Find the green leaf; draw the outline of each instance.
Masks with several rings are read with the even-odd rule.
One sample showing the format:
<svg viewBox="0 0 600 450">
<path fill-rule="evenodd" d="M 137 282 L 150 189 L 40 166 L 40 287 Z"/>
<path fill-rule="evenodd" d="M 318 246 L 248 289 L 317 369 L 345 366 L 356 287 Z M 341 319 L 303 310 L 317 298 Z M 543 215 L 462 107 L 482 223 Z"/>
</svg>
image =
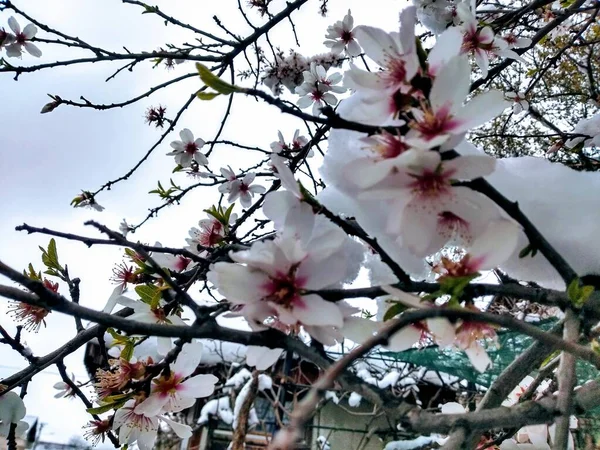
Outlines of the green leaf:
<svg viewBox="0 0 600 450">
<path fill-rule="evenodd" d="M 28 271 L 23 271 L 24 275 L 34 280 L 41 281 L 42 281 L 41 272 L 36 272 L 32 264 L 30 262 L 28 266 Z"/>
<path fill-rule="evenodd" d="M 183 166 L 179 165 L 178 165 L 173 169 L 172 173 L 174 173 L 179 172 L 183 170 Z"/>
<path fill-rule="evenodd" d="M 205 101 L 209 101 L 222 94 L 218 93 L 219 92 L 198 92 L 197 97 L 201 100 Z"/>
<path fill-rule="evenodd" d="M 49 243 L 47 250 L 40 246 L 39 248 L 42 252 L 42 262 L 50 269 L 55 269 L 60 272 L 64 270 L 60 264 L 58 260 L 58 256 L 56 248 L 56 241 L 52 238 Z"/>
<path fill-rule="evenodd" d="M 572 303 L 577 307 L 582 307 L 592 294 L 594 291 L 594 287 L 588 285 L 580 286 L 580 278 L 575 278 L 569 285 L 567 289 L 567 294 Z"/>
<path fill-rule="evenodd" d="M 218 93 L 228 95 L 237 92 L 243 92 L 243 89 L 233 85 L 229 84 L 222 80 L 211 72 L 207 67 L 199 63 L 196 63 L 196 67 L 199 73 L 201 80 L 208 86 L 212 88 L 218 92 Z"/>
<path fill-rule="evenodd" d="M 572 280 L 567 289 L 567 294 L 569 298 L 572 302 L 576 302 L 578 298 L 579 292 L 579 285 L 580 281 L 579 278 L 576 278 Z"/>
<path fill-rule="evenodd" d="M 540 368 L 543 368 L 552 361 L 555 357 L 559 355 L 560 352 L 559 351 L 555 351 L 544 360 L 540 366 Z"/>
<path fill-rule="evenodd" d="M 388 308 L 383 317 L 384 322 L 390 320 L 400 314 L 407 309 L 407 307 L 401 303 L 395 303 L 389 308 Z"/>
<path fill-rule="evenodd" d="M 466 287 L 469 283 L 480 275 L 479 273 L 475 273 L 460 277 L 444 277 L 440 283 L 441 291 L 446 294 L 451 295 L 453 299 L 460 297 Z"/>
<path fill-rule="evenodd" d="M 154 6 L 144 5 L 145 9 L 142 13 L 143 14 L 155 13 L 158 11 L 158 7 Z"/>
<path fill-rule="evenodd" d="M 55 239 L 53 238 L 52 238 L 49 243 L 48 248 L 48 252 L 50 259 L 56 263 L 58 266 L 58 257 L 57 252 Z"/>
<path fill-rule="evenodd" d="M 120 357 L 126 360 L 126 361 L 130 361 L 133 356 L 134 350 L 134 346 L 133 342 L 129 341 L 124 347 L 122 351 L 121 352 Z"/>
<path fill-rule="evenodd" d="M 141 300 L 145 303 L 151 305 L 156 302 L 156 296 L 159 302 L 162 295 L 161 290 L 157 286 L 151 285 L 139 285 L 141 286 L 136 286 L 135 291 L 139 295 Z"/>
<path fill-rule="evenodd" d="M 122 335 L 118 333 L 112 328 L 108 328 L 107 331 L 115 341 L 112 345 L 117 345 L 130 342 L 131 339 L 129 337 Z"/>
<path fill-rule="evenodd" d="M 118 404 L 116 403 L 110 403 L 112 404 L 107 404 L 97 407 L 89 408 L 85 410 L 90 414 L 97 414 L 97 415 L 105 413 L 114 409 L 118 409 L 118 407 L 114 407 Z"/>
</svg>

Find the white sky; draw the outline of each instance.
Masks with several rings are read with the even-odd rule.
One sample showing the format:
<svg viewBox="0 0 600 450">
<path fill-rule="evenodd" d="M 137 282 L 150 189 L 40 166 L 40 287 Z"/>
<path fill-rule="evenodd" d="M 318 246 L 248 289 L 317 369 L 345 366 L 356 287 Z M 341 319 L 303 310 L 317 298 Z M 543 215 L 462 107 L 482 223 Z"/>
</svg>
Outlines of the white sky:
<svg viewBox="0 0 600 450">
<path fill-rule="evenodd" d="M 22 75 L 18 82 L 12 81 L 10 74 L 0 74 L 0 104 L 4 105 L 0 129 L 0 260 L 22 270 L 31 261 L 38 270 L 42 268 L 37 245 L 47 245 L 48 237 L 15 232 L 14 226 L 24 223 L 80 234 L 95 235 L 83 222 L 92 218 L 115 229 L 124 216 L 132 224 L 144 218 L 148 208 L 159 205 L 158 199 L 145 193 L 156 186 L 156 180 L 168 181 L 174 164 L 172 158 L 164 155 L 169 151 L 169 142 L 179 138 L 173 133 L 130 180 L 99 196 L 98 202 L 107 208 L 103 213 L 69 207 L 69 202 L 82 189 L 94 190 L 104 182 L 125 173 L 158 138 L 161 132 L 144 124 L 144 112 L 149 105 L 165 104 L 171 118 L 201 82 L 193 78 L 127 108 L 101 112 L 62 106 L 50 114 L 39 115 L 40 108 L 50 100 L 47 93 L 75 100 L 82 95 L 94 102 L 103 103 L 125 100 L 146 90 L 152 85 L 194 70 L 190 62 L 168 72 L 162 68 L 151 70 L 149 63 L 145 63 L 107 83 L 103 82 L 118 66 L 113 64 L 81 65 Z M 50 5 L 44 0 L 14 0 L 15 4 L 51 27 L 107 48 L 118 50 L 125 46 L 132 52 L 153 50 L 168 42 L 176 44 L 195 39 L 194 33 L 171 26 L 165 27 L 158 17 L 140 14 L 140 8 L 114 0 L 57 0 Z M 312 0 L 294 16 L 303 54 L 310 55 L 328 50 L 322 45 L 327 25 L 342 19 L 348 7 L 352 9 L 356 24 L 374 25 L 391 31 L 396 29 L 399 9 L 407 2 L 395 0 L 329 0 L 329 17 L 321 18 L 316 12 L 319 2 Z M 72 276 L 81 277 L 81 304 L 101 309 L 113 287 L 108 281 L 113 263 L 120 261 L 120 251 L 115 248 L 87 247 L 80 243 L 57 240 L 61 263 L 69 265 Z M 48 424 L 45 435 L 57 441 L 67 441 L 73 434 L 80 435 L 87 416 L 78 400 L 55 400 L 52 385 L 60 379 L 54 365 L 33 380 L 25 401 L 29 415 L 39 416 L 41 421 Z M 222 138 L 265 148 L 276 139 L 278 129 L 289 137 L 302 123 L 281 115 L 273 108 L 240 97 L 234 100 L 234 110 Z M 201 211 L 212 203 L 200 192 L 188 196 L 181 206 L 167 209 L 131 238 L 147 242 L 161 241 L 165 245 L 182 246 L 188 230 L 205 215 Z M 245 36 L 249 29 L 237 12 L 235 0 L 217 2 L 155 0 L 152 4 L 194 26 L 222 35 L 211 19 L 216 13 L 227 27 Z M 190 128 L 198 138 L 212 139 L 225 109 L 225 99 L 217 99 L 209 103 L 194 102 L 175 129 Z M 24 333 L 24 338 L 36 356 L 42 356 L 74 336 L 72 318 L 53 313 L 47 318 L 48 327 L 37 334 Z M 0 349 L 0 378 L 7 377 L 27 364 L 3 345 Z M 223 164 L 231 164 L 235 170 L 245 160 L 243 152 L 216 150 L 209 166 L 216 172 Z M 40 44 L 43 54 L 40 63 L 81 56 L 82 52 Z M 293 46 L 291 27 L 284 21 L 271 36 L 272 42 L 286 50 Z M 67 368 L 81 380 L 85 377 L 81 350 L 66 358 Z M 6 302 L 1 302 L 2 326 L 13 334 L 14 324 L 6 315 Z M 173 177 L 184 186 L 192 182 L 185 175 Z M 0 27 L 5 26 L 10 13 L 0 13 Z M 21 62 L 25 65 L 38 63 L 26 54 Z M 258 25 L 262 21 L 254 11 L 249 17 Z M 285 2 L 273 1 L 273 11 L 278 11 Z M 23 27 L 27 21 L 18 18 Z M 41 31 L 38 37 L 49 37 Z"/>
</svg>

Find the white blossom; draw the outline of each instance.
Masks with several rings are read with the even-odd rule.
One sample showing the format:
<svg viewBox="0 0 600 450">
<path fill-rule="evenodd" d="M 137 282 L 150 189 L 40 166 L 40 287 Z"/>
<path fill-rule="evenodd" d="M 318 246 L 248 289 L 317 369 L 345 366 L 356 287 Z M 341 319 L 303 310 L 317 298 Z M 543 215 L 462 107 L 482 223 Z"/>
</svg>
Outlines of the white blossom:
<svg viewBox="0 0 600 450">
<path fill-rule="evenodd" d="M 226 182 L 219 186 L 219 192 L 229 194 L 227 200 L 231 203 L 235 202 L 239 197 L 241 205 L 247 208 L 251 206 L 253 197 L 256 194 L 264 193 L 266 189 L 260 185 L 252 185 L 255 179 L 256 175 L 255 173 L 247 173 L 242 179 L 238 178 L 230 168 L 221 168 L 220 170 L 222 175 L 226 180 Z"/>
<path fill-rule="evenodd" d="M 197 398 L 210 396 L 214 390 L 214 386 L 218 380 L 214 375 L 206 374 L 191 376 L 197 368 L 201 360 L 203 345 L 198 342 L 184 344 L 181 352 L 174 363 L 170 365 L 168 374 L 162 374 L 158 377 L 153 379 L 149 396 L 135 408 L 135 413 L 151 417 L 169 412 L 179 412 L 194 405 Z"/>
<path fill-rule="evenodd" d="M 171 142 L 172 152 L 167 153 L 167 156 L 174 156 L 176 163 L 183 167 L 190 167 L 193 160 L 199 165 L 208 166 L 208 160 L 204 154 L 199 150 L 205 145 L 205 141 L 201 138 L 195 139 L 193 134 L 188 128 L 181 130 L 180 135 L 181 140 Z"/>
<path fill-rule="evenodd" d="M 325 105 L 336 106 L 338 101 L 333 93 L 341 93 L 345 92 L 345 88 L 337 85 L 342 79 L 342 75 L 336 72 L 327 77 L 327 70 L 322 66 L 311 62 L 310 70 L 303 73 L 304 81 L 295 91 L 300 97 L 297 103 L 300 108 L 304 109 L 312 105 L 312 114 L 316 116 L 321 114 L 321 110 Z"/>
<path fill-rule="evenodd" d="M 330 48 L 333 53 L 339 53 L 346 52 L 347 55 L 351 57 L 355 57 L 360 55 L 361 49 L 357 42 L 353 33 L 354 20 L 349 9 L 347 14 L 342 21 L 338 21 L 333 25 L 328 27 L 327 30 L 325 45 Z"/>
<path fill-rule="evenodd" d="M 18 21 L 13 17 L 8 18 L 8 24 L 15 36 L 13 37 L 4 36 L 8 44 L 4 43 L 7 56 L 20 58 L 25 50 L 31 55 L 38 58 L 43 54 L 36 45 L 31 42 L 31 39 L 34 38 L 37 33 L 38 29 L 34 24 L 28 24 L 22 31 Z"/>
</svg>

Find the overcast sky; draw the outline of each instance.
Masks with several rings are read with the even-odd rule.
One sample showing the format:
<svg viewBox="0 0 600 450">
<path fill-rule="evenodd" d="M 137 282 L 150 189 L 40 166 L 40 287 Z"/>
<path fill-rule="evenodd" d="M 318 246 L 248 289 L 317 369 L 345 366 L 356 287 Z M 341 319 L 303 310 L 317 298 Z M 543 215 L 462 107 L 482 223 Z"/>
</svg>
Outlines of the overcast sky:
<svg viewBox="0 0 600 450">
<path fill-rule="evenodd" d="M 97 201 L 107 208 L 102 214 L 86 209 L 73 209 L 68 203 L 81 189 L 94 190 L 103 183 L 125 173 L 157 140 L 161 132 L 144 124 L 144 112 L 149 105 L 166 104 L 171 117 L 200 85 L 199 79 L 193 78 L 127 108 L 102 112 L 61 106 L 50 114 L 39 115 L 40 108 L 50 100 L 45 94 L 57 94 L 64 98 L 76 100 L 82 95 L 94 102 L 107 103 L 126 100 L 147 90 L 152 85 L 194 70 L 193 64 L 186 63 L 169 72 L 162 68 L 151 70 L 149 63 L 142 63 L 131 73 L 126 71 L 108 83 L 103 82 L 118 66 L 111 64 L 81 65 L 22 75 L 17 83 L 8 74 L 0 74 L 0 104 L 4 107 L 0 125 L 0 259 L 20 271 L 31 261 L 38 270 L 42 268 L 37 245 L 47 245 L 48 237 L 15 232 L 14 226 L 24 223 L 80 234 L 96 235 L 82 223 L 91 218 L 115 229 L 124 216 L 132 224 L 145 218 L 148 208 L 159 205 L 157 198 L 146 194 L 159 180 L 168 181 L 174 166 L 172 158 L 164 155 L 169 151 L 169 142 L 178 138 L 177 133 L 169 137 L 131 179 L 100 195 Z M 58 0 L 50 4 L 45 0 L 14 0 L 14 4 L 53 28 L 117 52 L 124 46 L 133 52 L 154 50 L 168 42 L 178 44 L 195 39 L 194 33 L 171 26 L 167 27 L 154 15 L 140 15 L 140 8 L 114 0 Z M 350 6 L 357 24 L 371 24 L 391 31 L 397 28 L 397 12 L 406 2 L 395 0 L 329 0 L 329 17 L 321 18 L 316 11 L 320 2 L 312 0 L 294 15 L 303 54 L 310 55 L 327 51 L 322 44 L 327 26 L 342 18 Z M 68 265 L 72 275 L 81 278 L 81 304 L 101 309 L 113 288 L 109 281 L 113 264 L 121 259 L 121 252 L 115 248 L 87 247 L 80 243 L 57 240 L 60 262 Z M 78 400 L 54 400 L 52 385 L 60 379 L 54 365 L 31 382 L 25 402 L 30 415 L 38 416 L 56 441 L 66 441 L 74 434 L 80 434 L 87 417 Z M 267 148 L 281 129 L 288 138 L 301 123 L 281 115 L 273 108 L 241 97 L 234 100 L 234 112 L 221 138 Z M 183 246 L 188 230 L 204 217 L 202 210 L 212 204 L 204 192 L 187 196 L 181 206 L 164 210 L 132 237 L 145 242 L 161 241 L 164 245 Z M 195 26 L 222 35 L 211 19 L 216 13 L 227 27 L 244 36 L 250 30 L 236 10 L 237 1 L 154 0 L 153 4 Z M 73 319 L 53 312 L 38 334 L 25 333 L 24 338 L 36 356 L 45 355 L 74 336 Z M 175 129 L 190 128 L 198 138 L 211 139 L 219 125 L 226 99 L 217 99 L 209 103 L 194 102 Z M 215 151 L 209 166 L 216 172 L 222 165 L 243 166 L 244 154 L 230 148 Z M 0 379 L 26 366 L 21 357 L 0 346 Z M 40 44 L 43 54 L 40 63 L 90 55 L 81 52 Z M 293 46 L 291 27 L 283 22 L 271 36 L 272 42 L 286 51 Z M 86 376 L 80 350 L 66 359 L 68 369 L 81 381 Z M 14 324 L 5 314 L 7 303 L 1 302 L 2 326 L 13 334 Z M 13 65 L 38 63 L 26 54 L 21 61 L 9 60 Z M 193 182 L 183 174 L 174 178 L 184 186 Z M 10 11 L 0 14 L 0 27 L 5 27 Z M 273 11 L 279 10 L 285 2 L 274 0 Z M 260 15 L 251 13 L 250 18 L 260 25 Z M 22 27 L 28 22 L 18 17 Z M 38 37 L 49 37 L 41 31 Z"/>
</svg>

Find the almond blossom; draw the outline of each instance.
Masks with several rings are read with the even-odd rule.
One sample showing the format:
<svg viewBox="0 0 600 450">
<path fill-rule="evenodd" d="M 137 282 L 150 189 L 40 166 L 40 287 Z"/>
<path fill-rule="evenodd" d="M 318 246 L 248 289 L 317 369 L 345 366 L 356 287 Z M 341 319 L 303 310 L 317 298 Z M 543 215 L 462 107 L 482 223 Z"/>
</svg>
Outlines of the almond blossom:
<svg viewBox="0 0 600 450">
<path fill-rule="evenodd" d="M 265 370 L 267 369 L 277 362 L 283 351 L 283 349 L 277 348 L 272 349 L 260 346 L 248 346 L 246 354 L 246 364 L 250 367 L 254 367 L 258 370 Z"/>
<path fill-rule="evenodd" d="M 302 110 L 312 105 L 312 114 L 316 116 L 321 114 L 320 110 L 326 105 L 335 106 L 338 101 L 333 93 L 342 93 L 347 90 L 341 86 L 336 86 L 342 79 L 342 74 L 335 73 L 328 77 L 326 69 L 322 66 L 315 63 L 311 63 L 310 70 L 303 72 L 304 82 L 294 90 L 300 97 L 297 104 Z"/>
<path fill-rule="evenodd" d="M 26 409 L 22 399 L 15 392 L 9 391 L 0 395 L 0 436 L 8 436 L 12 424 L 17 424 L 17 433 L 22 434 L 28 427 L 27 422 L 21 420 L 26 416 Z"/>
<path fill-rule="evenodd" d="M 369 109 L 369 113 L 377 117 L 396 116 L 404 108 L 402 94 L 409 94 L 413 89 L 410 83 L 420 67 L 416 50 L 415 37 L 415 23 L 416 19 L 414 7 L 408 7 L 400 13 L 400 33 L 388 33 L 378 28 L 365 26 L 356 27 L 356 35 L 366 55 L 377 63 L 384 70 L 377 72 L 370 72 L 363 70 L 352 64 L 349 71 L 345 73 L 344 82 L 345 86 L 364 93 L 364 101 Z"/>
<path fill-rule="evenodd" d="M 580 120 L 571 133 L 576 135 L 580 135 L 582 136 L 577 136 L 566 141 L 565 145 L 569 148 L 573 148 L 583 142 L 583 147 L 600 147 L 600 113 L 594 114 L 594 116 Z"/>
<path fill-rule="evenodd" d="M 418 148 L 414 148 L 412 144 L 428 146 L 428 142 L 418 140 L 414 142 L 402 135 L 396 135 L 383 131 L 382 133 L 360 139 L 365 145 L 365 150 L 366 156 L 361 158 L 356 159 L 347 164 L 344 170 L 348 177 L 354 179 L 354 183 L 361 187 L 369 187 L 381 181 L 394 171 L 400 168 L 414 156 L 414 152 L 409 152 L 410 149 L 418 150 Z M 360 173 L 360 177 L 355 177 L 356 173 Z"/>
<path fill-rule="evenodd" d="M 137 407 L 136 400 L 128 400 L 123 406 L 115 412 L 112 429 L 119 430 L 119 443 L 130 445 L 136 442 L 139 450 L 153 450 L 157 435 L 160 420 L 169 425 L 178 436 L 183 439 L 188 438 L 192 435 L 192 431 L 189 426 L 178 423 L 163 416 L 148 416 L 136 412 Z"/>
<path fill-rule="evenodd" d="M 480 69 L 482 73 L 482 77 L 487 77 L 489 64 L 488 52 L 492 49 L 492 45 L 494 41 L 494 33 L 491 27 L 487 26 L 480 29 L 479 24 L 476 18 L 470 10 L 468 4 L 462 3 L 456 7 L 457 15 L 462 21 L 461 28 L 463 32 L 463 41 L 462 52 L 474 56 L 476 64 Z"/>
<path fill-rule="evenodd" d="M 294 134 L 291 144 L 286 143 L 282 133 L 278 130 L 278 141 L 273 141 L 270 145 L 271 150 L 276 154 L 296 152 L 300 151 L 303 147 L 307 145 L 309 141 L 305 136 L 299 136 L 299 130 L 297 129 Z M 312 149 L 309 155 L 306 156 L 308 157 L 312 156 Z"/>
<path fill-rule="evenodd" d="M 193 134 L 188 128 L 181 130 L 180 135 L 181 140 L 171 142 L 172 152 L 167 153 L 167 156 L 174 156 L 176 163 L 183 167 L 190 167 L 193 161 L 199 165 L 208 166 L 208 158 L 199 150 L 205 145 L 205 141 L 201 138 L 195 139 Z"/>
<path fill-rule="evenodd" d="M 390 345 L 394 351 L 402 351 L 411 347 L 416 343 L 422 341 L 424 337 L 430 336 L 440 347 L 447 347 L 453 344 L 455 337 L 455 330 L 453 325 L 445 318 L 432 318 L 424 320 L 424 323 L 417 323 L 409 325 L 400 330 L 393 335 L 390 340 Z M 381 286 L 385 291 L 392 295 L 394 299 L 411 308 L 418 309 L 430 308 L 435 307 L 420 298 L 392 286 Z"/>
<path fill-rule="evenodd" d="M 179 412 L 194 405 L 197 398 L 210 396 L 214 390 L 214 386 L 219 379 L 212 374 L 202 374 L 190 377 L 198 367 L 202 354 L 203 345 L 199 342 L 185 343 L 175 363 L 169 365 L 169 371 L 152 380 L 152 385 L 149 397 L 138 405 L 134 410 L 136 414 L 143 414 L 150 417 L 169 412 Z"/>
<path fill-rule="evenodd" d="M 303 195 L 293 174 L 282 158 L 276 155 L 272 155 L 271 162 L 275 172 L 285 190 L 281 191 L 272 192 L 267 195 L 263 207 L 263 214 L 273 221 L 275 228 L 279 231 L 285 230 L 286 233 L 292 233 L 305 242 L 310 238 L 314 226 L 315 218 L 312 207 L 307 203 L 303 201 Z"/>
<path fill-rule="evenodd" d="M 248 320 L 251 327 L 258 329 L 268 318 L 275 318 L 285 325 L 291 326 L 301 324 L 307 325 L 343 327 L 343 314 L 338 305 L 327 301 L 311 291 L 335 286 L 345 278 L 348 269 L 341 252 L 343 241 L 322 242 L 318 245 L 308 245 L 304 248 L 295 236 L 277 236 L 273 241 L 255 242 L 249 250 L 230 253 L 230 258 L 237 263 L 218 262 L 212 265 L 207 277 L 227 300 L 235 305 L 243 305 L 242 313 Z"/>
<path fill-rule="evenodd" d="M 443 257 L 440 264 L 436 265 L 435 271 L 440 274 L 438 281 L 453 277 L 464 277 L 478 274 L 481 270 L 490 270 L 498 267 L 508 259 L 514 252 L 518 242 L 519 234 L 519 228 L 514 222 L 503 219 L 491 221 L 488 226 L 467 250 L 465 254 L 459 261 L 455 262 Z"/>
<path fill-rule="evenodd" d="M 530 47 L 532 44 L 532 39 L 525 37 L 519 37 L 512 33 L 502 36 L 502 38 L 508 45 L 509 49 L 517 48 L 517 49 Z"/>
<path fill-rule="evenodd" d="M 167 253 L 163 253 L 153 252 L 151 256 L 155 263 L 161 267 L 166 268 L 174 272 L 182 272 L 186 270 L 192 269 L 197 264 L 190 259 L 182 255 L 175 255 Z M 154 246 L 163 247 L 158 241 Z"/>
<path fill-rule="evenodd" d="M 387 222 L 387 232 L 401 238 L 401 243 L 417 256 L 425 256 L 439 249 L 440 243 L 445 243 L 456 231 L 467 235 L 470 228 L 478 219 L 478 215 L 491 216 L 496 210 L 495 205 L 484 196 L 466 187 L 452 186 L 455 180 L 468 180 L 491 174 L 495 165 L 495 159 L 485 155 L 472 155 L 460 157 L 447 161 L 442 161 L 439 152 L 411 150 L 407 157 L 411 159 L 394 173 L 379 183 L 369 187 L 359 195 L 363 198 L 392 199 Z"/>
<path fill-rule="evenodd" d="M 0 28 L 0 49 L 14 42 L 15 36 L 7 31 L 6 32 L 4 28 Z"/>
<path fill-rule="evenodd" d="M 508 220 L 497 220 L 490 223 L 488 227 L 473 243 L 462 258 L 457 263 L 443 257 L 441 263 L 433 268 L 435 272 L 442 273 L 437 282 L 443 282 L 452 277 L 469 277 L 478 275 L 480 271 L 496 268 L 508 259 L 514 251 L 518 243 L 519 229 L 514 223 Z M 482 322 L 461 321 L 456 330 L 456 343 L 458 347 L 465 351 L 474 367 L 481 372 L 485 371 L 492 363 L 480 342 L 484 339 L 490 339 L 496 343 L 496 334 L 495 327 Z M 478 307 L 471 305 L 466 308 L 479 313 Z"/>
<path fill-rule="evenodd" d="M 413 3 L 417 8 L 416 14 L 421 24 L 436 34 L 442 33 L 452 21 L 452 2 L 445 0 L 413 0 Z"/>
<path fill-rule="evenodd" d="M 14 34 L 14 38 L 9 38 L 12 42 L 6 45 L 6 52 L 7 56 L 20 58 L 25 50 L 31 55 L 39 58 L 42 54 L 42 53 L 37 46 L 30 42 L 32 38 L 34 38 L 37 33 L 38 29 L 34 24 L 28 24 L 22 31 L 18 21 L 13 17 L 8 18 L 8 24 Z M 5 34 L 4 39 L 8 37 Z"/>
<path fill-rule="evenodd" d="M 514 102 L 512 108 L 514 114 L 518 114 L 529 109 L 529 103 L 524 93 L 519 92 L 507 92 L 505 95 L 508 100 Z"/>
<path fill-rule="evenodd" d="M 122 237 L 126 237 L 127 235 L 132 229 L 131 225 L 128 224 L 125 218 L 123 218 L 121 223 L 119 225 L 119 232 L 124 236 Z"/>
<path fill-rule="evenodd" d="M 242 179 L 238 178 L 230 168 L 221 168 L 220 171 L 222 175 L 227 181 L 218 188 L 219 192 L 229 194 L 227 199 L 229 203 L 234 203 L 239 197 L 241 205 L 247 208 L 251 206 L 254 194 L 260 194 L 266 192 L 264 186 L 258 185 L 252 185 L 256 175 L 255 173 L 247 173 Z"/>
<path fill-rule="evenodd" d="M 414 119 L 410 124 L 412 131 L 410 137 L 423 140 L 436 145 L 446 144 L 443 148 L 451 148 L 463 138 L 465 132 L 490 120 L 503 111 L 508 106 L 501 91 L 489 91 L 476 96 L 463 106 L 463 102 L 469 93 L 471 68 L 466 57 L 457 56 L 450 59 L 439 71 L 433 82 L 428 102 L 422 102 L 421 107 L 411 109 Z"/>
<path fill-rule="evenodd" d="M 64 397 L 66 398 L 76 396 L 73 390 L 69 384 L 63 381 L 54 383 L 53 388 L 59 391 L 54 395 L 54 398 L 60 398 Z M 74 373 L 71 376 L 71 381 L 74 382 L 75 378 Z"/>
<path fill-rule="evenodd" d="M 361 52 L 361 48 L 356 41 L 353 32 L 354 20 L 349 9 L 347 14 L 342 21 L 337 21 L 334 25 L 327 27 L 327 40 L 323 43 L 333 51 L 331 52 L 339 54 L 345 51 L 348 56 L 353 57 L 359 56 Z"/>
<path fill-rule="evenodd" d="M 189 238 L 185 238 L 188 245 L 185 248 L 191 252 L 201 254 L 203 249 L 216 247 L 222 242 L 225 236 L 225 227 L 219 220 L 211 216 L 209 218 L 200 220 L 199 223 L 199 228 L 192 227 L 189 232 Z"/>
<path fill-rule="evenodd" d="M 120 296 L 116 301 L 124 306 L 132 308 L 135 313 L 128 317 L 131 320 L 145 323 L 166 324 L 183 326 L 186 324 L 179 315 L 171 313 L 167 314 L 164 308 L 162 301 L 156 306 L 150 305 L 142 301 L 134 301 L 125 296 Z M 166 355 L 172 348 L 172 337 L 157 337 L 158 347 L 158 352 L 162 355 Z"/>
</svg>

